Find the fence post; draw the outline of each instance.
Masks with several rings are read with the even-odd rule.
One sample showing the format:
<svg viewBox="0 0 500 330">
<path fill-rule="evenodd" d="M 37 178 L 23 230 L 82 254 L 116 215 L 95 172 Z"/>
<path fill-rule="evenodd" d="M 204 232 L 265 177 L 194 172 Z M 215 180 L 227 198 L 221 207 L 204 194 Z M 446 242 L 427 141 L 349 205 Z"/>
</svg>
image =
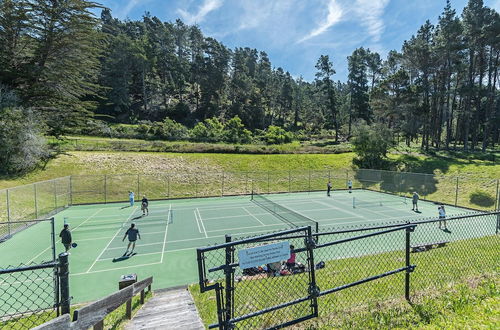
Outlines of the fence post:
<svg viewBox="0 0 500 330">
<path fill-rule="evenodd" d="M 137 196 L 140 197 L 140 174 L 137 174 Z"/>
<path fill-rule="evenodd" d="M 11 223 L 10 225 L 11 219 L 10 202 L 10 191 L 8 188 L 6 191 L 6 196 L 7 214 L 7 230 L 9 237 L 11 234 Z"/>
<path fill-rule="evenodd" d="M 268 170 L 267 175 L 267 192 L 269 195 L 270 191 L 270 174 Z"/>
<path fill-rule="evenodd" d="M 288 181 L 288 192 L 291 193 L 291 170 L 289 170 Z"/>
<path fill-rule="evenodd" d="M 233 247 L 229 246 L 225 248 L 225 293 L 226 297 L 225 314 L 225 319 L 224 317 L 225 323 L 225 329 L 231 329 L 230 321 L 232 317 L 233 305 L 233 292 L 234 294 L 233 285 L 233 269 L 231 265 L 232 261 L 232 253 Z M 225 242 L 227 243 L 231 242 L 231 235 L 225 235 Z"/>
<path fill-rule="evenodd" d="M 37 194 L 37 184 L 35 183 L 33 184 L 34 188 L 34 197 L 35 213 L 35 218 L 38 218 L 38 211 Z"/>
<path fill-rule="evenodd" d="M 221 197 L 224 196 L 224 185 L 225 177 L 225 173 L 226 172 L 222 171 L 221 189 Z"/>
<path fill-rule="evenodd" d="M 74 176 L 70 175 L 69 187 L 70 193 L 70 205 L 73 205 L 73 181 L 72 177 Z"/>
<path fill-rule="evenodd" d="M 248 171 L 246 171 L 245 174 L 245 191 L 244 195 L 248 194 Z"/>
<path fill-rule="evenodd" d="M 53 182 L 54 198 L 54 210 L 57 210 L 57 191 L 56 180 L 52 180 Z"/>
<path fill-rule="evenodd" d="M 104 174 L 104 202 L 106 205 L 107 201 L 107 176 L 108 175 Z"/>
<path fill-rule="evenodd" d="M 70 302 L 69 279 L 69 271 L 68 252 L 63 253 L 59 254 L 59 273 L 60 283 L 61 303 L 60 301 L 61 307 L 61 314 L 70 314 Z"/>
<path fill-rule="evenodd" d="M 308 170 L 308 192 L 311 192 L 311 170 Z"/>
<path fill-rule="evenodd" d="M 406 228 L 406 238 L 405 259 L 405 264 L 406 268 L 405 279 L 405 297 L 407 301 L 410 301 L 410 274 L 413 270 L 413 269 L 410 263 L 411 236 L 411 232 L 416 228 L 414 227 L 408 227 L 410 228 Z"/>
<path fill-rule="evenodd" d="M 459 183 L 459 178 L 457 175 L 456 180 L 456 187 L 455 202 L 455 206 L 457 206 L 458 197 Z"/>
<path fill-rule="evenodd" d="M 499 187 L 500 183 L 500 179 L 497 179 L 496 192 L 495 208 L 493 209 L 498 210 L 499 208 L 500 192 Z"/>
<path fill-rule="evenodd" d="M 170 198 L 170 176 L 171 175 L 167 174 L 167 198 Z"/>
</svg>

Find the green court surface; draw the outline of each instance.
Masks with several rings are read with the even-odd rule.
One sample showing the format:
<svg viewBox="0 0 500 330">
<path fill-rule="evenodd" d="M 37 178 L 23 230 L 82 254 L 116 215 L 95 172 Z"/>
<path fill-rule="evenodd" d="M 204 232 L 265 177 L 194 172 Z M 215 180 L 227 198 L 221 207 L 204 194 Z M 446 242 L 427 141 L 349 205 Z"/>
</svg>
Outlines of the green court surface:
<svg viewBox="0 0 500 330">
<path fill-rule="evenodd" d="M 72 231 L 74 241 L 79 245 L 70 251 L 70 293 L 73 298 L 72 303 L 91 301 L 116 291 L 120 275 L 136 273 L 139 280 L 154 275 L 154 289 L 165 288 L 199 282 L 195 248 L 223 242 L 225 234 L 231 234 L 235 238 L 291 228 L 289 224 L 252 202 L 249 196 L 212 198 L 156 201 L 149 202 L 149 216 L 143 216 L 138 203 L 131 207 L 125 203 L 73 206 L 55 215 L 57 236 L 66 217 Z M 280 204 L 318 222 L 321 230 L 359 226 L 378 225 L 438 216 L 435 203 L 419 201 L 420 214 L 411 210 L 411 200 L 391 195 L 365 190 L 356 190 L 351 194 L 346 191 L 335 191 L 330 198 L 323 192 L 275 194 L 266 197 Z M 4 243 L 0 243 L 1 266 L 48 260 L 51 253 L 50 244 L 50 223 L 40 223 L 18 233 Z M 125 232 L 132 222 L 136 224 L 141 236 L 137 243 L 135 256 L 123 257 L 128 239 L 122 242 Z M 465 209 L 447 206 L 447 216 L 463 214 Z M 57 254 L 63 251 L 63 245 L 57 241 Z M 453 235 L 453 231 L 447 234 L 436 231 L 438 235 Z M 353 208 L 353 197 L 357 200 Z"/>
</svg>

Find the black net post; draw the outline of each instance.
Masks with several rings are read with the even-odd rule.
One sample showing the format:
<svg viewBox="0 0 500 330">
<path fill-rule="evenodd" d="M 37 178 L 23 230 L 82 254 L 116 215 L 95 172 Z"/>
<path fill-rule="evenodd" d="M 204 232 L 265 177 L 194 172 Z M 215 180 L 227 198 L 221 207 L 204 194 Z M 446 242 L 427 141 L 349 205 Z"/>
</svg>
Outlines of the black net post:
<svg viewBox="0 0 500 330">
<path fill-rule="evenodd" d="M 233 251 L 234 247 L 228 245 L 225 249 L 225 299 L 225 306 L 224 329 L 232 329 L 230 322 L 232 318 L 233 312 L 233 295 L 234 291 L 233 284 L 233 269 L 232 265 L 233 255 Z M 230 243 L 232 239 L 231 235 L 225 235 L 225 243 Z"/>
<path fill-rule="evenodd" d="M 70 314 L 70 300 L 69 277 L 69 261 L 68 256 L 70 255 L 66 252 L 63 253 L 59 254 L 59 274 L 60 290 L 60 294 L 61 302 L 60 300 L 61 310 L 61 314 Z"/>
<path fill-rule="evenodd" d="M 11 220 L 10 203 L 10 196 L 9 189 L 7 189 L 6 192 L 6 197 L 7 215 L 7 235 L 10 236 L 11 234 L 11 223 L 10 225 Z"/>
<path fill-rule="evenodd" d="M 410 301 L 410 274 L 413 270 L 413 268 L 410 262 L 411 240 L 411 232 L 413 232 L 415 228 L 414 226 L 406 228 L 406 235 L 405 244 L 406 242 L 405 251 L 405 264 L 406 268 L 405 279 L 405 297 L 407 301 Z"/>
<path fill-rule="evenodd" d="M 310 270 L 309 275 L 310 276 L 309 283 L 310 281 L 309 288 L 309 295 L 311 299 L 311 306 L 313 310 L 313 317 L 318 317 L 318 300 L 317 302 L 319 296 L 320 290 L 316 283 L 315 268 L 314 254 L 314 250 L 316 246 L 316 242 L 312 234 L 312 229 L 310 225 L 307 228 L 306 246 L 308 258 L 308 266 Z"/>
</svg>

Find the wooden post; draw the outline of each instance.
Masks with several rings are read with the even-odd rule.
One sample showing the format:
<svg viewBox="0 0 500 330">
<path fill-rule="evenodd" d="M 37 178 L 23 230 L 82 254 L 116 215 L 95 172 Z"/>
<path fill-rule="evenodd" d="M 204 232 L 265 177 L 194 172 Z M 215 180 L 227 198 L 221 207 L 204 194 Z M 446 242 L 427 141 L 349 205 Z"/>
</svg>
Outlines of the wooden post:
<svg viewBox="0 0 500 330">
<path fill-rule="evenodd" d="M 96 330 L 103 330 L 104 328 L 104 321 L 102 320 L 100 321 L 93 326 L 93 329 Z"/>
<path fill-rule="evenodd" d="M 145 289 L 141 290 L 140 295 L 140 303 L 143 304 L 144 304 L 145 300 L 145 290 L 143 290 Z"/>
<path fill-rule="evenodd" d="M 132 318 L 132 299 L 131 299 L 126 302 L 126 315 L 129 320 Z"/>
</svg>

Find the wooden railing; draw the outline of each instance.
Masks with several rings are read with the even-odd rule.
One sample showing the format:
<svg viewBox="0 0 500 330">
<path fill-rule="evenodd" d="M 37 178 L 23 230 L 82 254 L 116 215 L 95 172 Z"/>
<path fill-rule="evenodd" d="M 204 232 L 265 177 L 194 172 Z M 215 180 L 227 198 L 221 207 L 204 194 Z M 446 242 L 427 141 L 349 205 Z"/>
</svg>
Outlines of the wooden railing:
<svg viewBox="0 0 500 330">
<path fill-rule="evenodd" d="M 145 293 L 146 288 L 150 291 L 153 280 L 152 276 L 120 290 L 108 296 L 74 311 L 72 321 L 69 314 L 62 315 L 33 329 L 39 330 L 86 329 L 91 327 L 95 330 L 100 330 L 104 329 L 104 320 L 106 316 L 122 305 L 126 303 L 126 315 L 129 320 L 132 316 L 132 298 L 140 293 L 140 303 L 144 305 Z"/>
</svg>

